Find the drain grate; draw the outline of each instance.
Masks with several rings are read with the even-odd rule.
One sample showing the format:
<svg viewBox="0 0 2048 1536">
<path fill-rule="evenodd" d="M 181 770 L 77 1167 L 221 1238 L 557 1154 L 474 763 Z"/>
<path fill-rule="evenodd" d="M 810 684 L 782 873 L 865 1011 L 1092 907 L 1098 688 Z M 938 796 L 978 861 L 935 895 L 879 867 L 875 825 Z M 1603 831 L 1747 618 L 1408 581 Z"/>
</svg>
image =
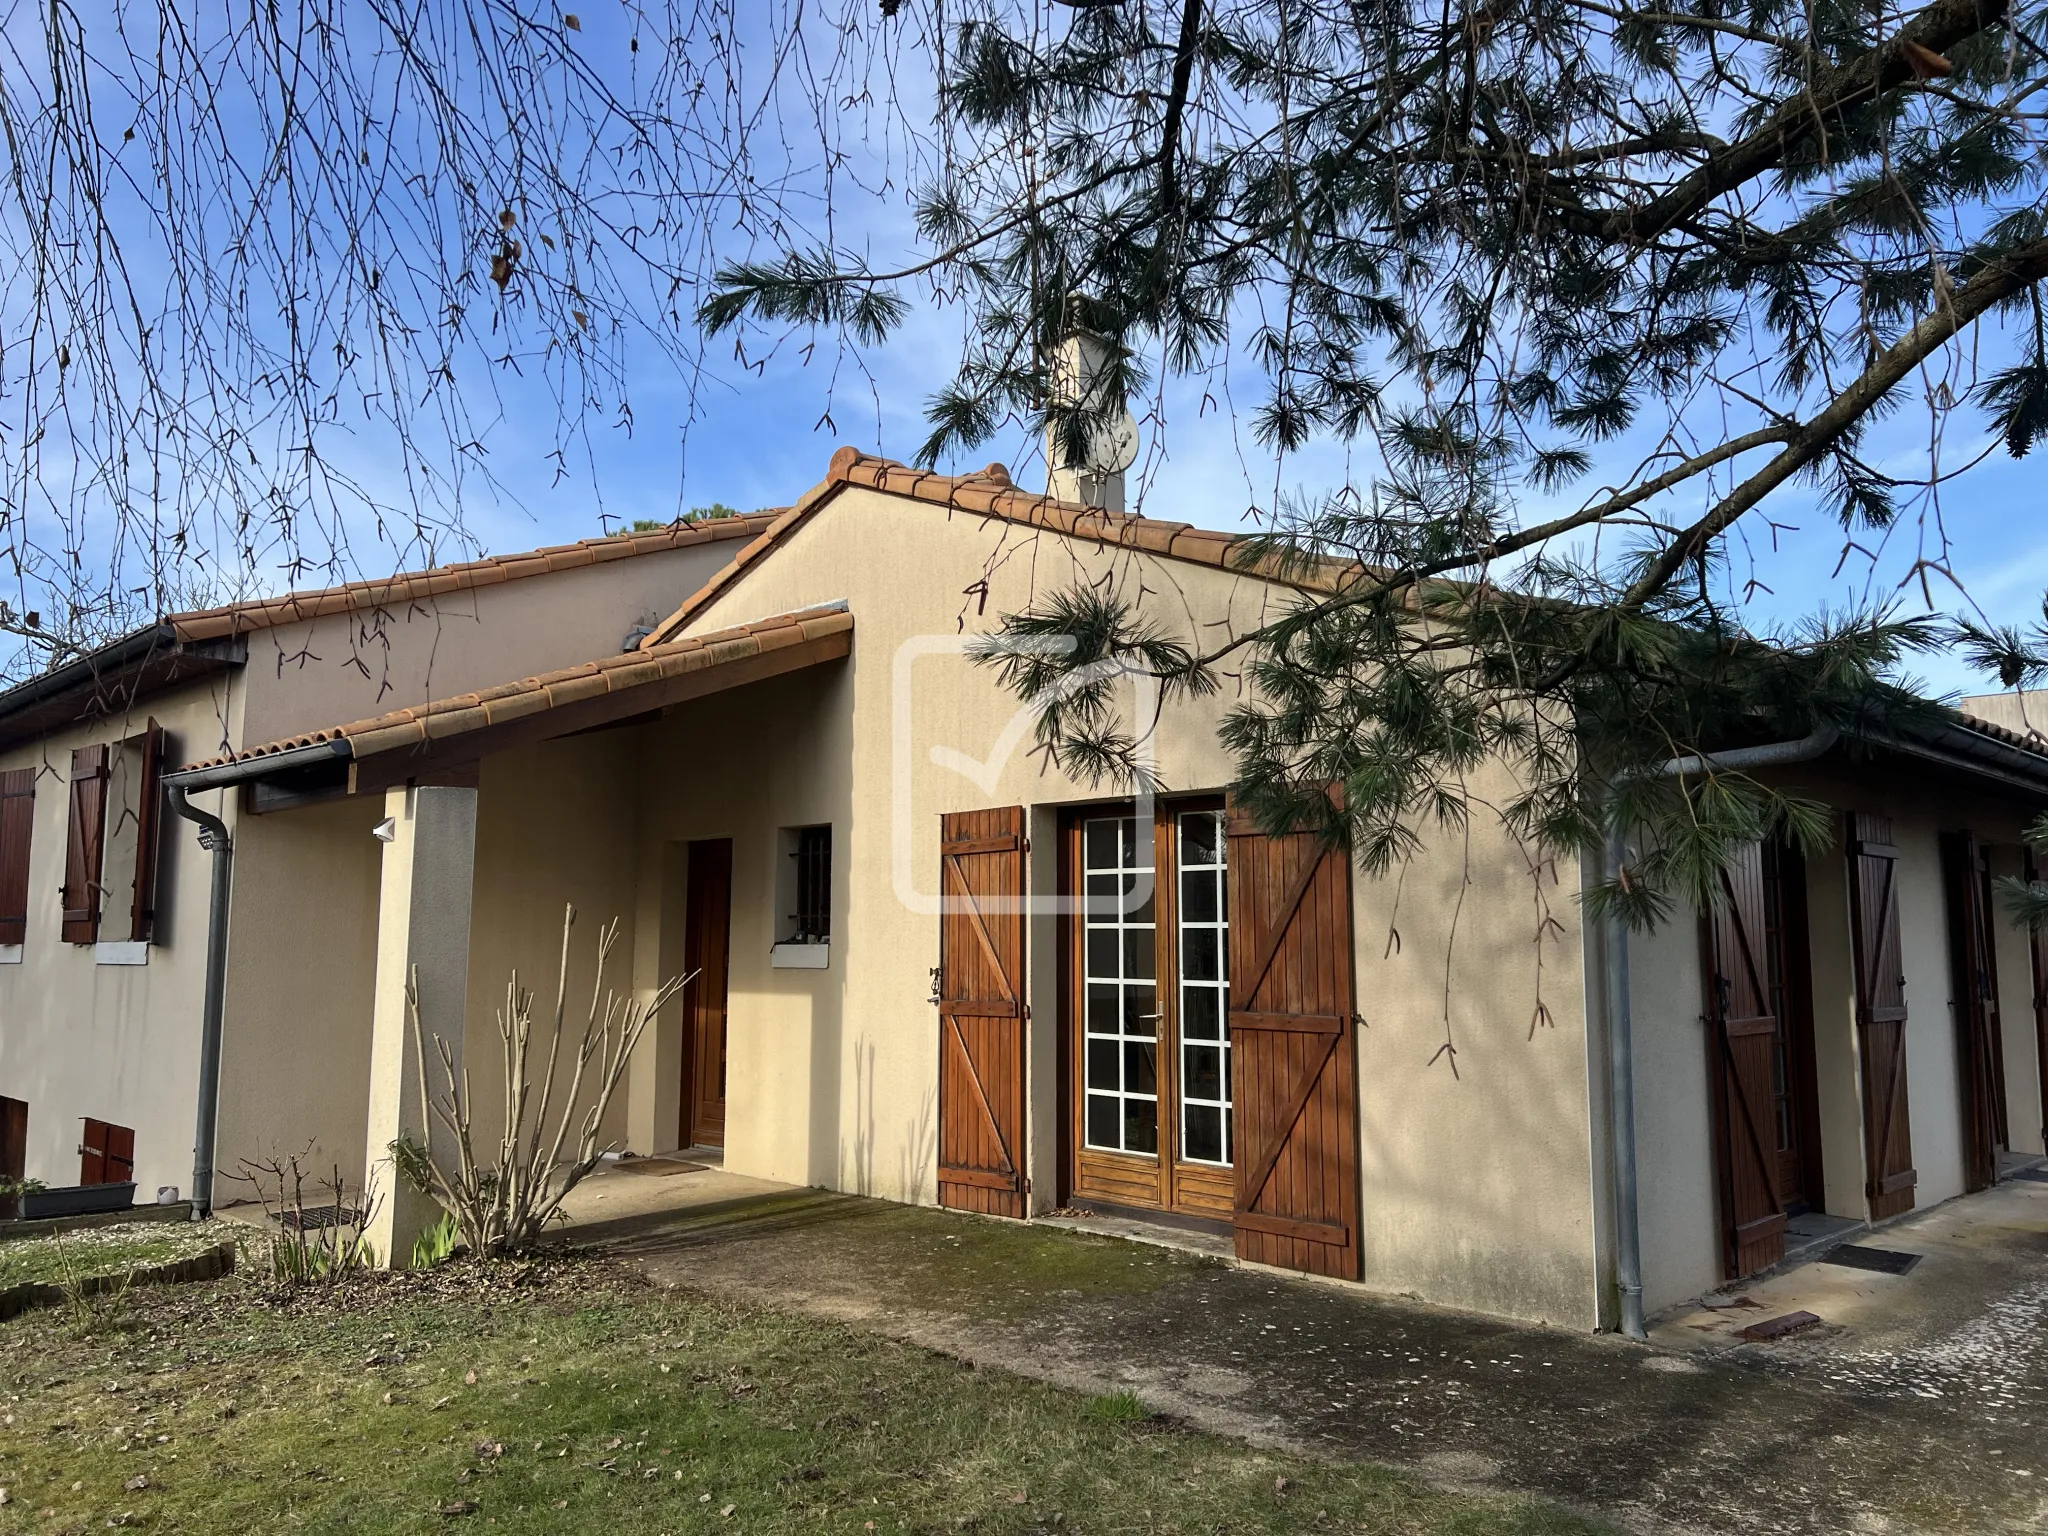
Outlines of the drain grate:
<svg viewBox="0 0 2048 1536">
<path fill-rule="evenodd" d="M 1833 1249 L 1819 1262 L 1856 1269 L 1891 1274 L 1906 1274 L 1920 1261 L 1921 1255 L 1894 1250 L 1851 1244 L 1844 1244 Z"/>
<path fill-rule="evenodd" d="M 356 1210 L 330 1205 L 286 1209 L 272 1213 L 272 1219 L 288 1230 L 305 1232 L 335 1227 L 353 1226 L 359 1221 L 360 1213 Z"/>
</svg>

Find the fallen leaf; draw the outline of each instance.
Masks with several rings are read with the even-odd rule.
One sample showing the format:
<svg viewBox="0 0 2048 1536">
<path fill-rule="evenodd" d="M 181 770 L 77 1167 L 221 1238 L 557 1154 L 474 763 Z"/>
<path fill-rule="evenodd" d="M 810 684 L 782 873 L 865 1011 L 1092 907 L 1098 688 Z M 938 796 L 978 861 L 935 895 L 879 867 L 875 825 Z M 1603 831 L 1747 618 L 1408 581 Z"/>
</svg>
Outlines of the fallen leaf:
<svg viewBox="0 0 2048 1536">
<path fill-rule="evenodd" d="M 149 1487 L 146 1475 L 139 1474 L 123 1484 L 125 1491 L 133 1492 L 142 1491 Z"/>
<path fill-rule="evenodd" d="M 451 1400 L 449 1397 L 443 1396 L 435 1401 L 431 1406 L 430 1411 L 436 1411 L 445 1408 Z"/>
<path fill-rule="evenodd" d="M 721 1508 L 720 1513 L 721 1517 L 730 1517 L 736 1509 L 736 1505 L 728 1503 Z M 870 1522 L 870 1528 L 872 1528 L 872 1522 Z"/>
<path fill-rule="evenodd" d="M 466 1372 L 464 1379 L 464 1384 L 468 1386 L 475 1386 L 478 1381 L 478 1375 L 475 1369 L 472 1368 Z"/>
<path fill-rule="evenodd" d="M 1022 1490 L 1012 1495 L 1009 1502 L 1014 1505 L 1022 1505 L 1028 1503 L 1028 1493 Z"/>
<path fill-rule="evenodd" d="M 381 1400 L 382 1404 L 388 1406 L 393 1404 L 394 1400 L 394 1395 L 392 1391 L 386 1390 L 381 1396 Z"/>
<path fill-rule="evenodd" d="M 478 1511 L 479 1506 L 473 1500 L 454 1500 L 443 1504 L 438 1508 L 441 1515 L 449 1517 L 470 1515 Z"/>
</svg>

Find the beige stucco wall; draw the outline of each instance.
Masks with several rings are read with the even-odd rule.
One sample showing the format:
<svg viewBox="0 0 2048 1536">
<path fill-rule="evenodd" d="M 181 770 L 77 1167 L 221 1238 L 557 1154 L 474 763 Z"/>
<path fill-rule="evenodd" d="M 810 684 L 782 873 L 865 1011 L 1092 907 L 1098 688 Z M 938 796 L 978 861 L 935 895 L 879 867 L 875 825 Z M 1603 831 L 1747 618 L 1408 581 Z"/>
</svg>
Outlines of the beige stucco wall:
<svg viewBox="0 0 2048 1536">
<path fill-rule="evenodd" d="M 297 1159 L 311 1178 L 326 1180 L 337 1167 L 352 1189 L 362 1178 L 370 1050 L 370 1010 L 375 977 L 380 844 L 370 832 L 383 810 L 380 798 L 337 800 L 267 815 L 241 815 L 235 825 L 235 872 L 224 1014 L 218 1165 L 226 1176 L 246 1173 L 245 1165 Z M 255 1198 L 256 1187 L 239 1180 L 220 1184 L 221 1202 Z"/>
<path fill-rule="evenodd" d="M 727 1166 L 768 1178 L 906 1198 L 929 1197 L 932 1069 L 911 1042 L 923 995 L 878 1000 L 880 1029 L 850 1030 L 845 998 L 880 954 L 862 908 L 876 898 L 861 878 L 864 862 L 886 870 L 887 849 L 880 817 L 871 825 L 853 812 L 848 764 L 852 667 L 836 663 L 705 699 L 646 729 L 641 742 L 640 805 L 644 843 L 672 872 L 655 926 L 672 975 L 681 967 L 685 846 L 694 839 L 733 840 L 732 907 L 729 944 Z M 772 968 L 779 828 L 821 824 L 833 826 L 834 937 L 828 969 L 802 970 Z M 663 1150 L 677 1142 L 676 1097 L 670 1092 L 661 1118 L 636 1126 L 635 1151 Z M 675 1046 L 660 1053 L 658 1070 L 679 1084 L 681 1012 L 673 1009 L 662 1030 Z M 899 1111 L 924 1128 L 899 1137 L 891 1121 Z M 657 1070 L 651 1041 L 646 1071 Z"/>
<path fill-rule="evenodd" d="M 630 730 L 571 737 L 486 758 L 478 791 L 464 1061 L 472 1082 L 477 1144 L 493 1153 L 503 1129 L 503 1053 L 498 1020 L 515 969 L 521 987 L 535 993 L 534 1102 L 538 1099 L 558 986 L 564 907 L 573 904 L 578 915 L 571 938 L 564 1033 L 568 1044 L 580 1038 L 592 1002 L 600 928 L 617 917 L 620 934 L 605 976 L 613 990 L 629 996 L 634 984 L 635 893 L 638 869 L 637 816 L 632 752 L 636 733 Z M 622 1089 L 603 1128 L 609 1139 L 625 1139 L 626 1100 Z M 555 1103 L 560 1105 L 572 1066 L 566 1052 Z M 437 1067 L 428 1074 L 437 1092 L 443 1084 Z"/>
<path fill-rule="evenodd" d="M 1940 855 L 1940 833 L 1965 828 L 1993 845 L 1996 868 L 2017 867 L 2017 840 L 2029 813 L 2022 804 L 1943 779 L 1916 764 L 1848 765 L 1832 762 L 1777 773 L 1782 787 L 1837 807 L 1889 814 L 1893 819 L 1908 1019 L 1906 1060 L 1918 1209 L 1963 1193 L 1961 1090 L 1951 982 L 1948 919 Z M 1697 918 L 1684 917 L 1630 943 L 1646 1307 L 1653 1311 L 1701 1294 L 1721 1283 L 1708 1053 L 1701 1020 L 1703 999 Z M 1827 1212 L 1862 1219 L 1867 1213 L 1859 1052 L 1856 1040 L 1846 854 L 1839 840 L 1807 861 L 1817 1083 Z M 2016 1112 L 2031 1090 L 2033 1113 L 2013 1121 L 2015 1137 L 2040 1114 L 2030 1011 L 2005 1005 L 2007 1098 Z M 2032 996 L 2025 936 L 2001 918 L 1995 925 L 2001 996 Z"/>
<path fill-rule="evenodd" d="M 731 538 L 573 568 L 385 608 L 277 626 L 248 635 L 249 702 L 242 743 L 254 745 L 364 718 L 429 699 L 442 698 L 619 653 L 628 630 L 668 615 L 745 545 Z"/>
<path fill-rule="evenodd" d="M 2043 1077 L 2034 1004 L 2035 991 L 2031 947 L 2027 934 L 2015 927 L 2002 908 L 1995 909 L 1994 921 L 2008 1129 L 2011 1151 L 2035 1156 L 2044 1153 Z M 2017 878 L 2023 874 L 2022 850 L 2015 844 L 1991 849 L 1993 876 Z"/>
<path fill-rule="evenodd" d="M 690 715 L 719 754 L 691 775 L 649 767 L 650 803 L 672 806 L 671 837 L 736 834 L 729 1168 L 921 1201 L 934 1199 L 937 1043 L 928 972 L 937 961 L 936 883 L 941 812 L 1018 803 L 1033 807 L 1034 879 L 1044 885 L 1051 807 L 1109 797 L 1110 787 L 1073 783 L 1030 751 L 1016 702 L 989 672 L 958 653 L 956 640 L 1079 580 L 1119 582 L 1165 623 L 1209 642 L 1274 612 L 1288 594 L 1256 580 L 849 489 L 701 612 L 690 627 L 704 631 L 839 597 L 855 614 L 855 658 L 795 717 L 756 687 Z M 1395 889 L 1356 881 L 1360 1006 L 1372 1025 L 1360 1038 L 1365 1266 L 1370 1283 L 1464 1305 L 1586 1326 L 1594 1292 L 1580 954 L 1569 893 L 1546 887 L 1567 931 L 1546 946 L 1544 994 L 1553 1022 L 1534 1036 L 1536 903 L 1527 859 L 1491 831 L 1479 830 L 1470 851 L 1437 847 L 1410 869 L 1399 898 L 1400 955 L 1382 959 Z M 830 816 L 835 825 L 835 941 L 829 972 L 766 970 L 767 874 L 759 865 L 772 829 Z M 1215 727 L 1239 687 L 1228 679 L 1223 698 L 1167 704 L 1157 732 L 1158 774 L 1170 792 L 1216 791 L 1233 777 Z M 1048 1069 L 1060 1020 L 1044 919 L 1030 926 L 1033 1204 L 1051 1203 Z M 1447 962 L 1461 1076 L 1440 1058 Z M 756 780 L 756 761 L 785 776 L 786 786 Z"/>
<path fill-rule="evenodd" d="M 153 716 L 172 737 L 174 752 L 193 742 L 210 743 L 232 728 L 238 693 L 231 673 L 143 699 L 130 714 L 54 733 L 35 744 L 0 752 L 0 769 L 37 768 L 27 932 L 19 964 L 0 964 L 0 1092 L 30 1105 L 26 1173 L 55 1187 L 78 1181 L 80 1120 L 91 1116 L 135 1131 L 135 1174 L 141 1198 L 152 1198 L 159 1185 L 190 1190 L 210 859 L 195 842 L 190 824 L 166 815 L 161 832 L 156 937 L 144 966 L 99 965 L 93 947 L 65 944 L 61 937 L 61 894 L 67 846 L 70 757 L 73 748 L 133 736 Z M 102 934 L 125 941 L 129 930 L 127 893 L 120 891 L 103 903 Z"/>
</svg>

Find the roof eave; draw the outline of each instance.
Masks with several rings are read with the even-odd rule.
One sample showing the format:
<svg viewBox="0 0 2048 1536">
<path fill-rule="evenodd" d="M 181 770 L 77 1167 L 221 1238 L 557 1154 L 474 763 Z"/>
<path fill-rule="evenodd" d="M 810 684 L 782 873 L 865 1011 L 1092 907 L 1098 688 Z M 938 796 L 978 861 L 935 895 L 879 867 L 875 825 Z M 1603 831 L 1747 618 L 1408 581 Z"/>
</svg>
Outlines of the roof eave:
<svg viewBox="0 0 2048 1536">
<path fill-rule="evenodd" d="M 129 709 L 147 695 L 245 662 L 247 646 L 238 639 L 181 641 L 169 620 L 146 626 L 0 694 L 0 748 Z"/>
</svg>

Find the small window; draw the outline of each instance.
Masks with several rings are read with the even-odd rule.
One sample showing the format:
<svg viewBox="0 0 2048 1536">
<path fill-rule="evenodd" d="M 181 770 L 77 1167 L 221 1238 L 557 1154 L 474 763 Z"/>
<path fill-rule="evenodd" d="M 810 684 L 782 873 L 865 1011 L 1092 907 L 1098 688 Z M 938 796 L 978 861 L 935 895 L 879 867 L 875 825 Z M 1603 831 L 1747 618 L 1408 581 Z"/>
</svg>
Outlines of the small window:
<svg viewBox="0 0 2048 1536">
<path fill-rule="evenodd" d="M 135 1136 L 133 1129 L 86 1117 L 79 1151 L 81 1158 L 80 1185 L 96 1185 L 133 1182 Z"/>
<path fill-rule="evenodd" d="M 780 855 L 776 881 L 777 911 L 774 962 L 778 967 L 824 967 L 831 934 L 831 826 L 821 825 L 780 829 L 779 842 Z"/>
<path fill-rule="evenodd" d="M 62 937 L 67 944 L 93 944 L 105 938 L 146 945 L 154 935 L 158 838 L 164 734 L 153 719 L 144 732 L 121 741 L 77 749 L 72 755 Z"/>
</svg>

